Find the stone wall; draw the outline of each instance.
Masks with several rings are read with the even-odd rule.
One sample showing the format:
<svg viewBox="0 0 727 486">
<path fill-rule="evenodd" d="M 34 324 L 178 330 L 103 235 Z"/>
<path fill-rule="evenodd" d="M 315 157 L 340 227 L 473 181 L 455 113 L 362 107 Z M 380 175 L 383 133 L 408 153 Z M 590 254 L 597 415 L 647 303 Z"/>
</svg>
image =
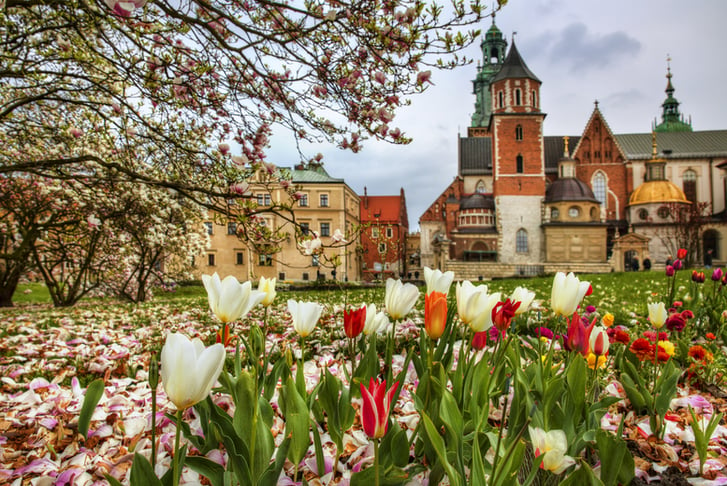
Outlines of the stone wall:
<svg viewBox="0 0 727 486">
<path fill-rule="evenodd" d="M 455 274 L 455 280 L 459 281 L 464 280 L 479 281 L 481 276 L 483 281 L 495 278 L 506 278 L 519 276 L 551 275 L 557 272 L 573 272 L 577 274 L 596 273 L 608 273 L 612 271 L 611 266 L 607 263 L 590 264 L 586 263 L 578 264 L 565 264 L 551 263 L 536 265 L 518 265 L 502 263 L 447 261 L 444 270 L 452 270 Z"/>
</svg>

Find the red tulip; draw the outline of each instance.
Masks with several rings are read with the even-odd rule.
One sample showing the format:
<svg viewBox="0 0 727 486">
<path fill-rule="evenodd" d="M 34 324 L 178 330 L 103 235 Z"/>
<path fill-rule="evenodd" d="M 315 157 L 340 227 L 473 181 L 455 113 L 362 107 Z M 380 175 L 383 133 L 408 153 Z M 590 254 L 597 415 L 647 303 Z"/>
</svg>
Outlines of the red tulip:
<svg viewBox="0 0 727 486">
<path fill-rule="evenodd" d="M 567 331 L 567 337 L 564 341 L 564 347 L 569 351 L 579 352 L 586 357 L 590 350 L 590 335 L 596 321 L 596 317 L 589 326 L 586 326 L 582 318 L 576 313 L 573 317 Z"/>
<path fill-rule="evenodd" d="M 679 260 L 683 260 L 687 255 L 687 250 L 683 248 L 680 248 L 677 252 L 677 257 Z"/>
<path fill-rule="evenodd" d="M 478 332 L 474 334 L 472 341 L 472 347 L 477 350 L 484 349 L 487 343 L 488 331 L 481 331 L 483 332 Z"/>
<path fill-rule="evenodd" d="M 513 303 L 508 297 L 505 302 L 498 302 L 492 310 L 492 321 L 499 331 L 504 331 L 508 329 L 512 320 L 515 315 L 517 310 L 520 306 L 520 302 Z"/>
<path fill-rule="evenodd" d="M 230 334 L 229 324 L 225 323 L 223 329 L 217 330 L 216 337 L 216 343 L 222 343 L 226 348 L 230 345 L 232 341 L 232 337 Z"/>
<path fill-rule="evenodd" d="M 388 419 L 392 400 L 399 383 L 398 380 L 387 392 L 386 387 L 386 380 L 380 383 L 371 378 L 368 389 L 361 383 L 360 388 L 363 401 L 361 409 L 361 420 L 363 425 L 364 431 L 369 438 L 376 439 L 383 437 L 386 433 L 388 426 Z"/>
<path fill-rule="evenodd" d="M 344 310 L 344 330 L 347 337 L 351 339 L 356 338 L 363 330 L 366 320 L 366 306 L 363 306 L 359 309 L 350 311 Z"/>
<path fill-rule="evenodd" d="M 425 330 L 430 338 L 436 340 L 443 334 L 447 319 L 447 297 L 445 293 L 434 291 L 425 295 Z"/>
</svg>

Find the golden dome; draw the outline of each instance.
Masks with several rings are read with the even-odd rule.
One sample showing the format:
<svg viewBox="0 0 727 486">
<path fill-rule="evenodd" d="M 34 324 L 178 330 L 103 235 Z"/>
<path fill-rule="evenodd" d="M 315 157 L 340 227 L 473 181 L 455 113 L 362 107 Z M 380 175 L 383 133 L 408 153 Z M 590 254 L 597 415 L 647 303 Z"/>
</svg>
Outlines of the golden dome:
<svg viewBox="0 0 727 486">
<path fill-rule="evenodd" d="M 652 203 L 664 203 L 668 202 L 689 203 L 683 191 L 673 183 L 665 180 L 657 180 L 643 183 L 632 192 L 629 201 L 629 205 Z"/>
</svg>

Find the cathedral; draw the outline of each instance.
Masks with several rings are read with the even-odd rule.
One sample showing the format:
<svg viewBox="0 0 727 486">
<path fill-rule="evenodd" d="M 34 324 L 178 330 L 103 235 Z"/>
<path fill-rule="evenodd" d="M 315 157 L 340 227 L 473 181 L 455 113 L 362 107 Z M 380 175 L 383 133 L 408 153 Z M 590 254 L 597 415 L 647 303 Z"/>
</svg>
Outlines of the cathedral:
<svg viewBox="0 0 727 486">
<path fill-rule="evenodd" d="M 473 84 L 476 105 L 466 136 L 458 139 L 458 171 L 454 179 L 420 217 L 422 266 L 454 271 L 458 279 L 471 279 L 543 274 L 557 271 L 610 272 L 662 266 L 681 247 L 687 247 L 693 264 L 727 261 L 727 130 L 696 131 L 681 114 L 674 93 L 671 69 L 667 68 L 667 85 L 660 123 L 653 122 L 650 132 L 615 134 L 596 104 L 580 135 L 544 136 L 543 126 L 546 115 L 540 103 L 541 80 L 529 69 L 513 41 L 510 47 L 493 20 L 480 45 L 483 57 Z"/>
</svg>

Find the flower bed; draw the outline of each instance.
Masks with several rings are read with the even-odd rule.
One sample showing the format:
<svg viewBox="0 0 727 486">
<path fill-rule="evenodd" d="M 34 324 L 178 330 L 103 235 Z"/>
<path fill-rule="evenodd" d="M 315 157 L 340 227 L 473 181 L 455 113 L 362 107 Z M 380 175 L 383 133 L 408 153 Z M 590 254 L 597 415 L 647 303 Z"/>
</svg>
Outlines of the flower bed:
<svg viewBox="0 0 727 486">
<path fill-rule="evenodd" d="M 183 484 L 234 482 L 268 484 L 359 484 L 372 481 L 384 484 L 508 484 L 663 483 L 723 484 L 727 432 L 720 414 L 726 407 L 721 389 L 724 364 L 723 281 L 695 278 L 682 287 L 667 280 L 662 293 L 645 292 L 635 311 L 624 311 L 621 303 L 586 295 L 589 285 L 573 277 L 558 276 L 548 294 L 541 290 L 532 298 L 526 290 L 497 295 L 497 282 L 486 286 L 459 282 L 452 293 L 446 277 L 435 273 L 426 292 L 394 283 L 384 292 L 352 291 L 316 294 L 321 314 L 301 312 L 300 304 L 283 304 L 281 295 L 239 316 L 230 315 L 226 300 L 210 290 L 212 314 L 201 299 L 136 306 L 86 306 L 68 310 L 18 309 L 4 313 L 0 340 L 2 464 L 0 482 L 23 484 L 86 484 L 114 482 L 151 485 L 148 470 L 171 480 L 176 455 Z M 224 322 L 229 325 L 222 373 L 210 396 L 190 408 L 164 390 L 176 380 L 184 384 L 186 376 L 168 376 L 156 388 L 156 412 L 152 431 L 152 388 L 148 369 L 171 333 L 198 338 L 211 349 Z M 84 420 L 84 396 L 97 378 L 103 381 L 103 394 Z M 178 417 L 182 426 L 181 449 L 175 444 Z M 298 303 L 310 294 L 290 293 Z M 248 287 L 244 298 L 255 300 L 254 290 Z M 378 306 L 356 312 L 362 302 Z"/>
</svg>

